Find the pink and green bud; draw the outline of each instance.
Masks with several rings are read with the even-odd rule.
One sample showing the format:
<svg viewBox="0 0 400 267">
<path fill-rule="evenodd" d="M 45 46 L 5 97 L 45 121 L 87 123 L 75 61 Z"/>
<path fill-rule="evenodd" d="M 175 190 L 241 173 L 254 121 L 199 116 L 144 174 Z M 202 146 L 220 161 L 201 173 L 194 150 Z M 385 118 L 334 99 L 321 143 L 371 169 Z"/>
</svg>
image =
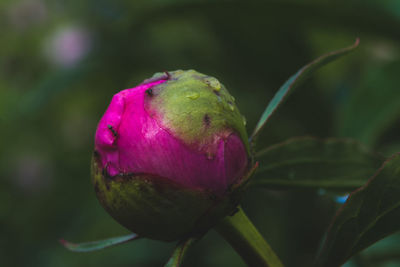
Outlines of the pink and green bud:
<svg viewBox="0 0 400 267">
<path fill-rule="evenodd" d="M 162 240 L 174 240 L 193 233 L 208 230 L 217 220 L 231 212 L 236 207 L 239 196 L 231 189 L 240 184 L 250 167 L 249 147 L 243 118 L 235 104 L 234 99 L 217 79 L 192 70 L 156 74 L 151 78 L 134 88 L 124 90 L 115 95 L 99 123 L 95 138 L 95 153 L 92 169 L 93 180 L 98 198 L 107 211 L 119 222 L 132 231 L 142 236 Z"/>
</svg>

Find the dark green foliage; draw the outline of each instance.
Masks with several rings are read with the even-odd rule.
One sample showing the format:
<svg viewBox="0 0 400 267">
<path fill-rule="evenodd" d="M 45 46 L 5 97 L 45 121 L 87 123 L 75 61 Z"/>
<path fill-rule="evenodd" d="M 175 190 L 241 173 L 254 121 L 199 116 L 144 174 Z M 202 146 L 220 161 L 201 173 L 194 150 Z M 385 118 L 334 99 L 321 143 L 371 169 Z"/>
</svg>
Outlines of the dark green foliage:
<svg viewBox="0 0 400 267">
<path fill-rule="evenodd" d="M 354 45 L 340 50 L 328 53 L 316 59 L 310 63 L 306 65 L 299 70 L 292 76 L 281 86 L 267 106 L 256 126 L 252 135 L 250 139 L 254 139 L 260 132 L 267 122 L 270 117 L 289 95 L 298 86 L 313 73 L 321 67 L 338 58 L 345 55 L 353 50 L 357 47 L 359 43 L 359 39 L 357 39 Z"/>
<path fill-rule="evenodd" d="M 322 251 L 318 259 L 318 266 L 331 267 L 339 266 L 355 254 L 383 238 L 400 230 L 400 154 L 397 154 L 384 163 L 382 167 L 371 179 L 367 184 L 360 189 L 352 193 L 347 201 L 336 215 L 330 228 Z"/>
<path fill-rule="evenodd" d="M 341 192 L 348 192 L 362 186 L 380 166 L 384 160 L 384 157 L 374 154 L 358 142 L 350 139 L 318 139 L 310 137 L 302 137 L 300 138 L 294 138 L 282 143 L 271 146 L 261 151 L 256 154 L 256 159 L 260 164 L 257 174 L 251 181 L 252 186 L 276 189 L 305 189 L 309 188 L 318 189 L 326 189 Z"/>
<path fill-rule="evenodd" d="M 166 263 L 175 245 L 142 239 L 99 252 L 78 254 L 66 250 L 56 242 L 61 237 L 70 240 L 94 240 L 127 234 L 127 230 L 113 221 L 97 202 L 90 180 L 89 166 L 93 148 L 93 137 L 96 125 L 112 96 L 121 89 L 133 87 L 157 71 L 192 68 L 219 78 L 233 95 L 240 110 L 246 116 L 248 134 L 254 128 L 267 103 L 286 80 L 302 66 L 325 53 L 348 45 L 360 36 L 361 43 L 357 51 L 315 73 L 271 118 L 257 140 L 259 148 L 269 147 L 295 136 L 352 137 L 385 156 L 400 151 L 400 134 L 398 106 L 400 18 L 396 1 L 303 1 L 258 1 L 254 2 L 210 1 L 103 1 L 7 1 L 0 2 L 0 127 L 0 257 L 2 266 L 161 266 Z M 257 190 L 250 188 L 244 199 L 243 207 L 286 266 L 311 267 L 322 238 L 338 207 L 329 197 L 317 195 L 316 190 Z M 91 33 L 91 46 L 84 58 L 75 65 L 64 67 L 51 63 L 45 55 L 49 50 L 46 42 L 65 25 L 83 27 Z M 212 231 L 196 244 L 185 261 L 186 266 L 245 266 L 239 256 Z M 357 257 L 357 263 L 374 257 L 373 266 L 380 267 L 390 260 L 394 264 L 399 264 L 398 236 L 380 242 Z M 17 9 L 21 3 L 43 3 L 47 14 L 41 19 L 33 20 L 31 14 L 41 14 L 41 9 Z M 260 156 L 259 178 L 265 178 L 267 162 Z M 351 145 L 352 151 L 364 161 L 363 150 L 358 145 Z M 349 248 L 345 247 L 341 261 L 348 257 Z M 318 141 L 316 147 L 326 149 L 326 143 Z M 359 266 L 350 260 L 348 267 Z"/>
<path fill-rule="evenodd" d="M 350 92 L 349 96 L 345 101 L 343 109 L 338 115 L 338 134 L 344 136 L 349 136 L 369 145 L 373 145 L 377 142 L 379 142 L 379 138 L 384 132 L 393 127 L 393 124 L 397 122 L 400 114 L 400 95 L 398 75 L 399 74 L 400 62 L 397 60 L 378 69 L 367 69 L 365 78 L 360 85 L 355 88 Z"/>
</svg>

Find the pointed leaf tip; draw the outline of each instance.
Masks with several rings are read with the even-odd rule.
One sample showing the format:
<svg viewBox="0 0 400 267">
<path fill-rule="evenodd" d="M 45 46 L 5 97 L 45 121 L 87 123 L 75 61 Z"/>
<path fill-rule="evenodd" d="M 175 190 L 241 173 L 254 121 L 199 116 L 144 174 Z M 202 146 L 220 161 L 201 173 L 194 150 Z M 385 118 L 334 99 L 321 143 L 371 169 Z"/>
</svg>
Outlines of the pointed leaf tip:
<svg viewBox="0 0 400 267">
<path fill-rule="evenodd" d="M 292 76 L 281 86 L 267 106 L 260 118 L 250 138 L 250 141 L 254 141 L 255 137 L 260 133 L 271 116 L 287 97 L 289 93 L 293 91 L 297 87 L 310 75 L 314 72 L 321 67 L 338 58 L 352 51 L 358 47 L 360 41 L 358 37 L 354 44 L 348 47 L 339 50 L 333 51 L 319 57 L 310 63 L 304 66 L 299 70 Z"/>
<path fill-rule="evenodd" d="M 100 240 L 82 243 L 74 243 L 61 239 L 59 241 L 64 247 L 71 251 L 76 252 L 90 252 L 100 250 L 109 247 L 128 242 L 140 238 L 135 234 L 131 234 L 123 236 Z"/>
</svg>

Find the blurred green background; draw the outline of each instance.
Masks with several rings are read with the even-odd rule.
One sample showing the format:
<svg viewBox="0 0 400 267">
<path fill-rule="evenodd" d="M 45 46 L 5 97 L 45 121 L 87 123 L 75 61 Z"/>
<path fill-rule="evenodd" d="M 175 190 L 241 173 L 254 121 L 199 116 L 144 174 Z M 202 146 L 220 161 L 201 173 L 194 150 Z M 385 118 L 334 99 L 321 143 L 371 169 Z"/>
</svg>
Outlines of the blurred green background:
<svg viewBox="0 0 400 267">
<path fill-rule="evenodd" d="M 114 94 L 123 89 L 132 87 L 159 71 L 192 68 L 220 79 L 235 97 L 242 112 L 247 118 L 248 132 L 252 130 L 266 105 L 280 85 L 302 66 L 323 53 L 350 45 L 360 36 L 361 43 L 356 52 L 325 67 L 299 88 L 272 118 L 259 140 L 259 148 L 296 136 L 351 137 L 386 155 L 400 150 L 400 2 L 396 0 L 278 1 L 166 1 L 90 0 L 86 1 L 2 0 L 0 6 L 0 266 L 163 266 L 175 245 L 148 240 L 141 240 L 89 254 L 75 254 L 64 249 L 58 242 L 59 238 L 80 242 L 100 239 L 129 233 L 124 228 L 112 220 L 97 202 L 90 180 L 89 168 L 96 125 Z M 338 206 L 330 197 L 314 191 L 272 191 L 254 189 L 246 195 L 242 206 L 287 266 L 310 266 L 329 222 Z M 212 231 L 191 249 L 184 266 L 245 266 L 241 259 L 223 239 Z M 352 261 L 348 266 L 400 266 L 400 236 L 394 236 L 384 240 Z M 390 255 L 389 259 L 382 260 L 382 252 Z"/>
</svg>

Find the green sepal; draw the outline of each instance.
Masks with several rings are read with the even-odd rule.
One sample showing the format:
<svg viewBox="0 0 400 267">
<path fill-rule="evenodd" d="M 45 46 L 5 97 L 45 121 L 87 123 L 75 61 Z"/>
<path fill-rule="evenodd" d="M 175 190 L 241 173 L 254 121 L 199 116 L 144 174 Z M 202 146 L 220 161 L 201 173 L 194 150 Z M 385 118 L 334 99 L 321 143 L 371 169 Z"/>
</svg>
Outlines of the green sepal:
<svg viewBox="0 0 400 267">
<path fill-rule="evenodd" d="M 187 188 L 166 178 L 147 174 L 129 174 L 110 177 L 105 174 L 94 156 L 92 162 L 92 180 L 98 199 L 102 205 L 114 219 L 126 228 L 142 237 L 159 240 L 168 241 L 181 240 L 189 236 L 198 235 L 209 230 L 222 218 L 234 211 L 242 196 L 243 190 L 228 190 L 224 195 L 219 195 L 197 188 Z"/>
</svg>

